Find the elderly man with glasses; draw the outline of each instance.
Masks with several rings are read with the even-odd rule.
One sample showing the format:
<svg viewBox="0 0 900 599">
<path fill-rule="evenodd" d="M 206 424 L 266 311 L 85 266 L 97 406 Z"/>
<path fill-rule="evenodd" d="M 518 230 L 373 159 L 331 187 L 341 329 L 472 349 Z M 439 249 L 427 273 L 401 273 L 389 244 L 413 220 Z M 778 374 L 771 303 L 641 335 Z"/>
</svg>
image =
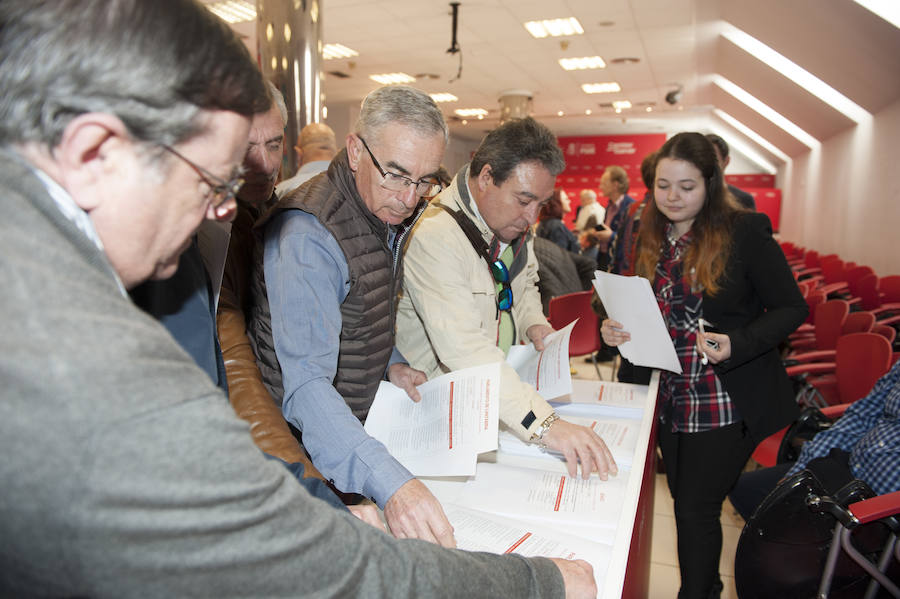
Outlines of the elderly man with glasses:
<svg viewBox="0 0 900 599">
<path fill-rule="evenodd" d="M 264 382 L 290 424 L 302 433 L 302 442 L 317 469 L 343 493 L 360 493 L 382 507 L 391 532 L 398 537 L 418 538 L 455 547 L 452 528 L 436 498 L 377 441 L 366 434 L 362 426 L 381 380 L 387 379 L 406 390 L 414 401 L 420 398 L 415 386 L 426 381 L 425 374 L 410 367 L 394 347 L 395 302 L 399 288 L 403 244 L 426 203 L 421 198 L 434 195 L 440 188 L 437 176 L 449 134 L 440 110 L 427 94 L 404 85 L 378 88 L 364 100 L 358 120 L 345 145 L 327 169 L 281 199 L 256 227 L 264 229 L 264 240 L 252 283 L 254 299 L 251 309 L 251 338 Z"/>
<path fill-rule="evenodd" d="M 538 267 L 530 232 L 542 206 L 551 199 L 557 175 L 565 168 L 564 159 L 555 137 L 546 127 L 530 118 L 509 121 L 487 135 L 468 164 L 464 165 L 447 189 L 433 201 L 408 244 L 402 294 L 397 316 L 397 346 L 412 365 L 432 375 L 491 362 L 502 362 L 500 420 L 515 434 L 526 441 L 544 444 L 565 454 L 570 475 L 575 476 L 579 462 L 584 479 L 596 472 L 604 479 L 617 469 L 605 442 L 592 430 L 558 418 L 551 406 L 504 361 L 509 346 L 523 340 L 543 349 L 543 338 L 553 330 L 545 318 L 536 284 Z"/>
</svg>

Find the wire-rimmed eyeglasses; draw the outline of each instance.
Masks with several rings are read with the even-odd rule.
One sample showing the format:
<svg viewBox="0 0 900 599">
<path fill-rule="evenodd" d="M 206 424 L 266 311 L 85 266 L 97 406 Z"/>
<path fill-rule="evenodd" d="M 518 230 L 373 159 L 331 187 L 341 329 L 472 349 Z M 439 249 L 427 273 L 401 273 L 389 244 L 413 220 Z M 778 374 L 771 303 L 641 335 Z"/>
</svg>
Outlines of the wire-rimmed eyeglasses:
<svg viewBox="0 0 900 599">
<path fill-rule="evenodd" d="M 502 311 L 510 311 L 513 305 L 513 295 L 511 290 L 509 273 L 505 264 L 499 258 L 491 263 L 490 268 L 495 281 L 503 286 L 497 296 L 498 309 Z"/>
<path fill-rule="evenodd" d="M 382 177 L 381 186 L 392 191 L 404 192 L 410 185 L 415 185 L 415 192 L 417 197 L 431 197 L 436 195 L 444 188 L 436 179 L 423 179 L 418 181 L 414 181 L 410 178 L 400 174 L 384 170 L 362 137 L 357 135 L 360 140 L 367 151 L 374 165 Z"/>
<path fill-rule="evenodd" d="M 204 169 L 169 146 L 164 144 L 160 144 L 161 147 L 183 161 L 195 171 L 202 181 L 208 185 L 210 189 L 207 196 L 211 203 L 213 209 L 220 207 L 236 197 L 237 194 L 244 183 L 244 179 L 242 173 L 238 172 L 231 180 L 226 181 Z"/>
</svg>

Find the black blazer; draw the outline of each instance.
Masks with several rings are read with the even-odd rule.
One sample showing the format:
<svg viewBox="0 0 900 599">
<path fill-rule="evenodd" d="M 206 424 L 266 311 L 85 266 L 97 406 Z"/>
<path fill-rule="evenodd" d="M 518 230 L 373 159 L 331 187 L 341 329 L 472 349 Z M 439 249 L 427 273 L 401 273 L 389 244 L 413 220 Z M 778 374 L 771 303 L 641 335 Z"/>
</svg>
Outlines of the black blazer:
<svg viewBox="0 0 900 599">
<path fill-rule="evenodd" d="M 705 318 L 716 325 L 719 331 L 728 335 L 731 343 L 731 358 L 713 367 L 747 426 L 752 438 L 757 442 L 793 422 L 799 414 L 791 383 L 786 373 L 778 351 L 778 345 L 803 322 L 808 313 L 808 307 L 798 287 L 781 249 L 773 238 L 770 219 L 763 213 L 741 213 L 736 218 L 732 234 L 732 247 L 720 290 L 715 296 L 703 295 L 703 310 Z"/>
</svg>

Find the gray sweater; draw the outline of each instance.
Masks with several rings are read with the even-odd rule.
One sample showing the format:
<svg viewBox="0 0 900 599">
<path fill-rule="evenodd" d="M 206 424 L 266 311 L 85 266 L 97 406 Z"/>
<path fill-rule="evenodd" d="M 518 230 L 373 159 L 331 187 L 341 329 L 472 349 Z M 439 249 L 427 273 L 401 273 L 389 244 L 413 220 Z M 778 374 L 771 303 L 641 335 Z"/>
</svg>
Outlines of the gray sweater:
<svg viewBox="0 0 900 599">
<path fill-rule="evenodd" d="M 158 323 L 141 312 L 119 291 L 106 257 L 60 213 L 42 185 L 13 152 L 0 149 L 0 319 L 0 585 L 0 596 L 169 597 L 378 597 L 535 597 L 564 596 L 561 574 L 549 560 L 445 550 L 425 542 L 396 540 L 308 495 L 283 466 L 265 459 L 219 390 Z"/>
</svg>

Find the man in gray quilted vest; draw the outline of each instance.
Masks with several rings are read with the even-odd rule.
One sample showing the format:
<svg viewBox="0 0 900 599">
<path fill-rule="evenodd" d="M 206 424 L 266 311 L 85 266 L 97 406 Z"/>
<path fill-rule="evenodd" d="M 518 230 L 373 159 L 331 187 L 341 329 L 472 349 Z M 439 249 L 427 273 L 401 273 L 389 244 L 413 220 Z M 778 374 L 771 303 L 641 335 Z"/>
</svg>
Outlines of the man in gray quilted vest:
<svg viewBox="0 0 900 599">
<path fill-rule="evenodd" d="M 434 495 L 362 428 L 380 381 L 386 379 L 406 389 L 413 401 L 420 398 L 414 386 L 427 380 L 423 372 L 412 369 L 394 348 L 395 306 L 402 274 L 402 249 L 407 236 L 424 208 L 423 197 L 433 196 L 441 189 L 437 177 L 449 133 L 441 111 L 427 94 L 406 86 L 388 86 L 373 91 L 363 102 L 358 120 L 343 149 L 332 161 L 328 169 L 284 196 L 256 226 L 263 229 L 263 250 L 256 253 L 250 328 L 253 347 L 264 382 L 290 424 L 302 433 L 302 441 L 314 464 L 342 492 L 363 494 L 382 508 L 393 535 L 423 539 L 451 547 L 455 545 L 452 528 Z"/>
</svg>

